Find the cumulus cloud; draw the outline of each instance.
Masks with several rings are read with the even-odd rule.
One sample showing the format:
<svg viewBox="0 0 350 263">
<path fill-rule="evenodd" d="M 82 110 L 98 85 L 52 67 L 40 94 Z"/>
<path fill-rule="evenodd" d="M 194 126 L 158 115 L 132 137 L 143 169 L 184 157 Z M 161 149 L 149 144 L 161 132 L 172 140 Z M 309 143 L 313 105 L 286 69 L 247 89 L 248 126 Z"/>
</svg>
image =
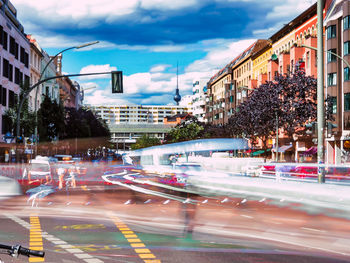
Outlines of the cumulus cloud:
<svg viewBox="0 0 350 263">
<path fill-rule="evenodd" d="M 123 84 L 125 93 L 117 97 L 111 97 L 109 85 L 104 92 L 97 93 L 94 91 L 86 96 L 91 105 L 91 100 L 95 101 L 94 97 L 98 95 L 97 101 L 102 101 L 102 95 L 110 96 L 107 101 L 113 101 L 117 99 L 119 104 L 120 96 L 130 103 L 139 104 L 174 104 L 173 98 L 177 84 L 176 67 L 166 64 L 152 66 L 149 72 L 144 72 L 128 75 L 124 75 Z M 209 50 L 207 55 L 202 59 L 197 60 L 187 66 L 183 72 L 178 77 L 180 93 L 182 95 L 191 94 L 194 81 L 201 80 L 209 80 L 214 74 L 242 52 L 256 40 L 250 39 L 249 40 L 227 41 L 218 40 L 221 46 L 213 47 Z M 95 64 L 93 67 L 97 67 Z M 101 65 L 104 67 L 107 65 Z"/>
<path fill-rule="evenodd" d="M 166 70 L 168 68 L 172 66 L 169 64 L 162 64 L 164 65 L 159 65 L 153 66 L 150 70 L 151 73 L 162 72 Z"/>
<path fill-rule="evenodd" d="M 80 70 L 80 74 L 95 73 L 99 73 L 115 71 L 117 70 L 117 68 L 108 64 L 104 64 L 106 65 L 89 65 L 85 67 L 84 67 Z M 86 76 L 78 77 L 82 80 L 91 79 L 103 79 L 110 78 L 110 75 L 106 74 L 102 74 L 100 75 L 96 75 Z"/>
</svg>

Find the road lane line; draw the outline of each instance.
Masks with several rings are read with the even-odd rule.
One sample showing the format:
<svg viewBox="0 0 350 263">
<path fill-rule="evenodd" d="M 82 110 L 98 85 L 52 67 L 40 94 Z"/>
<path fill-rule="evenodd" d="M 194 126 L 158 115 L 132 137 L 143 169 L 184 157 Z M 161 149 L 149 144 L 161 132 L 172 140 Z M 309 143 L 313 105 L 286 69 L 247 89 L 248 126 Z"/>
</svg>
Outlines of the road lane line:
<svg viewBox="0 0 350 263">
<path fill-rule="evenodd" d="M 37 214 L 31 214 L 29 219 L 30 221 L 30 228 L 29 245 L 29 249 L 34 250 L 43 251 L 43 245 L 42 232 L 39 218 Z M 38 257 L 29 257 L 28 260 L 30 262 L 44 262 L 46 258 Z"/>
<path fill-rule="evenodd" d="M 157 259 L 156 258 L 156 257 L 146 246 L 138 237 L 133 231 L 131 231 L 129 227 L 117 217 L 111 217 L 111 218 L 118 229 L 124 236 L 130 244 L 130 245 L 138 255 L 141 259 L 143 259 L 145 263 L 161 263 L 161 260 Z M 127 227 L 128 231 L 125 231 Z"/>
<path fill-rule="evenodd" d="M 35 225 L 35 229 L 30 229 L 32 228 L 31 224 L 14 215 L 6 214 L 5 216 L 10 219 L 14 221 L 25 228 L 30 230 L 30 237 L 31 235 L 30 241 L 38 242 L 44 238 L 45 239 L 54 244 L 60 243 L 59 246 L 60 247 L 75 256 L 75 257 L 88 263 L 103 263 L 105 262 L 88 254 L 83 252 L 83 251 L 52 235 L 42 231 L 41 228 L 38 228 L 39 224 L 39 219 L 32 221 Z M 44 258 L 29 257 L 29 262 L 43 262 Z M 31 249 L 35 249 L 35 247 L 30 247 Z M 33 236 L 34 232 L 36 234 Z"/>
</svg>

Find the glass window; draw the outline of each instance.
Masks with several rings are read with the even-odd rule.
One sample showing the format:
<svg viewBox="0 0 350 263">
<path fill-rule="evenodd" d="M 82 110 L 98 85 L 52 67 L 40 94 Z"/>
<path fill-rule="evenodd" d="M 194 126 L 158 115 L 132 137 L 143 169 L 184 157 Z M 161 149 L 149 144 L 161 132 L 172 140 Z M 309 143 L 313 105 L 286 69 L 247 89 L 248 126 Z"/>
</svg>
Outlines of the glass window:
<svg viewBox="0 0 350 263">
<path fill-rule="evenodd" d="M 350 54 L 350 41 L 346 41 L 348 42 L 344 42 L 344 55 L 346 55 Z"/>
<path fill-rule="evenodd" d="M 327 28 L 327 39 L 335 38 L 336 36 L 336 25 L 332 25 L 328 27 Z"/>
<path fill-rule="evenodd" d="M 343 26 L 344 30 L 349 29 L 350 25 L 350 16 L 346 16 L 345 18 L 344 16 L 343 22 Z"/>
<path fill-rule="evenodd" d="M 350 111 L 350 93 L 345 93 L 344 96 L 344 107 L 345 109 L 343 110 L 347 111 Z"/>
<path fill-rule="evenodd" d="M 334 54 L 336 54 L 336 49 L 329 49 L 327 53 L 327 63 L 331 62 L 335 62 L 337 58 Z"/>
<path fill-rule="evenodd" d="M 337 84 L 336 82 L 337 74 L 335 73 L 329 73 L 327 77 L 327 82 L 328 86 L 333 86 Z"/>
<path fill-rule="evenodd" d="M 349 72 L 350 74 L 349 67 L 345 67 L 347 68 L 344 68 L 344 81 L 349 81 L 350 80 L 350 76 Z"/>
<path fill-rule="evenodd" d="M 333 97 L 331 98 L 332 104 L 332 113 L 335 114 L 337 113 L 337 97 Z"/>
</svg>

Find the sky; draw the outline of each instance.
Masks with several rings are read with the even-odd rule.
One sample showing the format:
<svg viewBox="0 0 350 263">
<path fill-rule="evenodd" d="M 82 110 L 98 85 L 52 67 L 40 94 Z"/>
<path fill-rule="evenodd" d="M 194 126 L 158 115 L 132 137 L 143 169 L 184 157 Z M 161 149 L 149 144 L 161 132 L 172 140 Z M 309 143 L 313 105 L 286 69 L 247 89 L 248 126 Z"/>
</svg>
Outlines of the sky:
<svg viewBox="0 0 350 263">
<path fill-rule="evenodd" d="M 66 48 L 93 41 L 99 41 L 98 44 L 82 49 L 71 50 L 63 53 L 63 72 L 67 74 L 114 71 L 119 70 L 123 72 L 124 94 L 111 94 L 111 76 L 106 75 L 95 77 L 79 77 L 75 79 L 85 91 L 84 103 L 96 105 L 123 105 L 127 104 L 148 105 L 173 105 L 177 79 L 177 64 L 180 96 L 192 94 L 193 83 L 198 80 L 206 81 L 257 39 L 267 39 L 286 24 L 313 4 L 316 0 L 152 0 L 11 0 L 17 11 L 17 17 L 24 27 L 25 33 L 33 36 L 48 54 L 54 55 Z"/>
</svg>

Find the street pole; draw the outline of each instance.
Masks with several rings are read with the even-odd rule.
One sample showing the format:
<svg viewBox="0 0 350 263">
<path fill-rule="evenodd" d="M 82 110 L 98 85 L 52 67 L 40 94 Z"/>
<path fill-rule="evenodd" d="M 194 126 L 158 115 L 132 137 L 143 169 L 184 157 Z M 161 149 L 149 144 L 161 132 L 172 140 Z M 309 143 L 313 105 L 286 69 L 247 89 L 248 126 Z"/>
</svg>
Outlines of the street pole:
<svg viewBox="0 0 350 263">
<path fill-rule="evenodd" d="M 279 139 L 279 129 L 278 125 L 279 127 L 278 120 L 278 113 L 276 112 L 275 116 L 276 114 L 276 141 L 275 150 L 276 155 L 275 159 L 277 163 L 278 161 L 278 150 L 279 146 L 278 148 L 279 142 L 278 143 Z"/>
<path fill-rule="evenodd" d="M 54 56 L 50 58 L 50 59 L 41 72 L 39 80 L 40 82 L 42 79 L 43 75 L 50 64 L 61 54 L 69 50 L 76 49 L 80 49 L 89 46 L 99 43 L 99 41 L 95 41 L 87 43 L 77 46 L 75 46 L 67 48 L 61 51 Z M 38 109 L 37 100 L 39 90 L 39 86 L 37 86 L 35 94 L 35 133 L 34 131 L 35 137 L 35 143 L 36 155 L 37 153 L 37 149 L 38 139 L 37 141 L 38 133 L 38 120 L 37 107 Z"/>
<path fill-rule="evenodd" d="M 19 104 L 19 107 L 17 112 L 16 129 L 16 140 L 20 135 L 20 116 L 21 110 L 23 106 L 25 100 L 28 96 L 31 91 L 36 88 L 43 83 L 48 81 L 51 80 L 61 78 L 71 77 L 86 76 L 95 75 L 112 74 L 112 72 L 99 72 L 97 73 L 91 73 L 75 74 L 71 74 L 55 76 L 47 78 L 37 82 L 37 83 L 32 86 L 24 93 L 22 98 Z"/>
<path fill-rule="evenodd" d="M 324 162 L 324 130 L 325 124 L 324 126 L 325 121 L 324 116 L 324 63 L 323 48 L 324 50 L 323 43 L 323 0 L 317 0 L 317 21 L 318 25 L 317 30 L 317 127 L 318 131 L 317 152 L 317 161 L 319 166 L 318 169 L 318 182 L 321 183 L 325 182 L 324 170 L 319 165 Z"/>
</svg>

